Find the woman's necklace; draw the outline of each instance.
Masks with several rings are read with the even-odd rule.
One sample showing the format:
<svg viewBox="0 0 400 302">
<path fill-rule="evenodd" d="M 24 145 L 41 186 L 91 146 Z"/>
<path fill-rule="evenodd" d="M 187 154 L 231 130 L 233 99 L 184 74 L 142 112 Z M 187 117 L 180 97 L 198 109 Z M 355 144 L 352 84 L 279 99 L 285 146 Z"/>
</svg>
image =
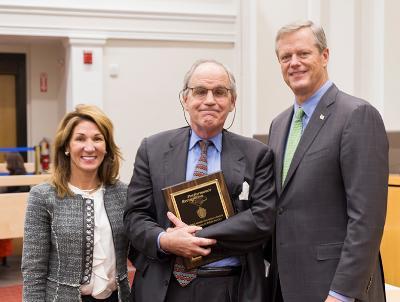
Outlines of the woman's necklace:
<svg viewBox="0 0 400 302">
<path fill-rule="evenodd" d="M 90 195 L 96 192 L 102 185 L 102 183 L 99 183 L 95 188 L 89 189 L 79 189 L 86 194 Z"/>
</svg>

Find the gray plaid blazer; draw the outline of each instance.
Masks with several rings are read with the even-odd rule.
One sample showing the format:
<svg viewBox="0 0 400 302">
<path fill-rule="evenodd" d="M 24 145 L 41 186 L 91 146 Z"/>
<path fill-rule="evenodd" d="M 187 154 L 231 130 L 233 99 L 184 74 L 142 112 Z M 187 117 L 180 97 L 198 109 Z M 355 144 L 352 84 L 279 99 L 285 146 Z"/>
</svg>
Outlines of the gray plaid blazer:
<svg viewBox="0 0 400 302">
<path fill-rule="evenodd" d="M 23 285 L 23 301 L 59 301 L 68 302 L 81 301 L 81 295 L 79 290 L 85 262 L 84 255 L 85 247 L 84 222 L 86 207 L 83 199 L 79 194 L 72 197 L 58 198 L 55 189 L 51 184 L 45 183 L 33 187 L 29 195 L 25 221 L 24 239 L 22 263 Z M 117 280 L 119 296 L 119 301 L 123 302 L 128 300 L 130 290 L 127 275 L 127 263 L 128 241 L 124 234 L 123 221 L 123 211 L 126 199 L 127 186 L 119 181 L 114 185 L 106 187 L 104 195 L 104 204 L 110 223 L 113 235 L 116 258 Z"/>
</svg>

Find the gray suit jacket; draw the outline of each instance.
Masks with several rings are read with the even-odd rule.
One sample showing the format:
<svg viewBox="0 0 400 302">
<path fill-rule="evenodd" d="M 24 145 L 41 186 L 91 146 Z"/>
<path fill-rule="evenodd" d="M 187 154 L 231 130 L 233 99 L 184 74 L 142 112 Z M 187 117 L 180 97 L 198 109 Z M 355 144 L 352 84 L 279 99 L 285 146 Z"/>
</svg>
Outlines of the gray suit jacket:
<svg viewBox="0 0 400 302">
<path fill-rule="evenodd" d="M 23 285 L 23 302 L 39 302 L 50 301 L 68 302 L 81 301 L 81 295 L 79 289 L 85 262 L 85 239 L 84 226 L 86 218 L 85 212 L 86 208 L 83 198 L 79 195 L 62 198 L 57 197 L 54 186 L 46 183 L 31 188 L 26 212 L 22 263 Z M 104 204 L 110 224 L 113 236 L 115 251 L 117 276 L 119 295 L 119 301 L 123 302 L 128 301 L 130 289 L 127 274 L 127 262 L 128 242 L 124 232 L 122 219 L 126 196 L 127 185 L 117 181 L 116 185 L 106 186 L 104 194 Z"/>
<path fill-rule="evenodd" d="M 265 270 L 261 246 L 264 241 L 271 236 L 274 224 L 275 204 L 275 193 L 273 175 L 273 152 L 265 145 L 255 140 L 224 131 L 222 143 L 221 166 L 230 195 L 238 214 L 224 221 L 205 228 L 196 235 L 217 239 L 219 247 L 229 250 L 229 254 L 240 255 L 243 267 L 239 291 L 241 302 L 250 302 L 265 301 Z M 150 301 L 164 302 L 175 259 L 174 255 L 167 255 L 157 252 L 157 235 L 171 225 L 166 217 L 167 207 L 162 194 L 162 188 L 185 181 L 190 128 L 186 127 L 164 132 L 144 139 L 137 153 L 132 180 L 128 189 L 128 197 L 124 220 L 126 230 L 134 248 L 133 263 L 137 269 L 131 295 L 133 301 L 140 302 Z M 239 200 L 244 180 L 250 185 L 249 200 Z"/>
<path fill-rule="evenodd" d="M 299 301 L 316 302 L 324 301 L 330 289 L 346 296 L 355 298 L 359 301 L 377 302 L 385 301 L 381 267 L 379 259 L 379 250 L 386 214 L 388 170 L 388 144 L 385 129 L 381 118 L 376 109 L 366 102 L 339 91 L 333 84 L 322 98 L 316 108 L 303 134 L 295 153 L 284 184 L 281 185 L 282 166 L 287 137 L 293 113 L 293 107 L 286 110 L 273 121 L 270 128 L 269 143 L 275 154 L 275 171 L 278 196 L 277 207 L 276 236 L 274 241 L 273 266 L 276 286 L 278 272 L 285 302 Z"/>
</svg>

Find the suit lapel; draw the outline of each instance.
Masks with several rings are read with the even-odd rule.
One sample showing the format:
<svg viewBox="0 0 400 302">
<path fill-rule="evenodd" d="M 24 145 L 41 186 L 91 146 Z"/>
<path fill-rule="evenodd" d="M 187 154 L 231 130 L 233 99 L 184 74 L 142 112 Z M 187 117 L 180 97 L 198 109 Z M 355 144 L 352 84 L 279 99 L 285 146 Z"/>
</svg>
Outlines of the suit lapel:
<svg viewBox="0 0 400 302">
<path fill-rule="evenodd" d="M 241 189 L 244 179 L 245 164 L 243 160 L 244 156 L 237 146 L 233 137 L 229 132 L 224 130 L 223 133 L 222 143 L 221 164 L 221 169 L 223 172 L 226 184 L 231 195 L 235 194 L 238 189 Z"/>
<path fill-rule="evenodd" d="M 189 132 L 190 128 L 183 128 L 178 131 L 176 136 L 171 141 L 169 150 L 164 155 L 164 173 L 165 177 L 164 182 L 164 187 L 174 185 L 185 181 L 186 177 L 186 170 L 188 150 L 189 140 Z M 233 137 L 229 132 L 224 130 L 222 140 L 221 167 L 230 194 L 235 194 L 237 190 L 241 188 L 244 178 L 245 164 L 243 160 L 244 156 L 241 151 L 237 148 L 236 143 Z"/>
<path fill-rule="evenodd" d="M 281 183 L 282 175 L 282 171 L 285 151 L 287 138 L 289 131 L 293 114 L 293 106 L 291 110 L 287 110 L 287 114 L 284 117 L 280 122 L 280 124 L 276 126 L 278 132 L 276 136 L 277 137 L 281 138 L 277 144 L 275 154 L 275 166 L 276 180 L 277 178 L 276 184 L 277 192 L 279 196 L 282 190 L 282 181 Z"/>
<path fill-rule="evenodd" d="M 186 181 L 186 169 L 188 152 L 189 136 L 189 126 L 184 128 L 178 129 L 176 136 L 173 137 L 170 142 L 170 147 L 164 155 L 164 173 L 165 177 L 164 181 L 165 187 L 177 184 Z"/>
<path fill-rule="evenodd" d="M 338 90 L 335 85 L 332 85 L 324 95 L 321 99 L 313 113 L 309 122 L 302 136 L 295 152 L 284 183 L 282 189 L 282 193 L 290 181 L 294 173 L 301 161 L 304 155 L 315 139 L 323 125 L 324 125 L 329 117 L 330 113 L 330 109 L 329 107 L 334 101 Z"/>
</svg>

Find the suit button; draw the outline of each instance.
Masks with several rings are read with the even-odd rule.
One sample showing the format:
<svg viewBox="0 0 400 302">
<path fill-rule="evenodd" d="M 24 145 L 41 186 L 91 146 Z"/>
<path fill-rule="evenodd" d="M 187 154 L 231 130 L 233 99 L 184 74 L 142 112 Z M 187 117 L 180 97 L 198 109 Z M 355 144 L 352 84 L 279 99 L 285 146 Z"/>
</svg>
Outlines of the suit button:
<svg viewBox="0 0 400 302">
<path fill-rule="evenodd" d="M 282 215 L 284 211 L 284 208 L 283 207 L 279 207 L 277 213 L 279 214 L 277 215 Z"/>
</svg>

